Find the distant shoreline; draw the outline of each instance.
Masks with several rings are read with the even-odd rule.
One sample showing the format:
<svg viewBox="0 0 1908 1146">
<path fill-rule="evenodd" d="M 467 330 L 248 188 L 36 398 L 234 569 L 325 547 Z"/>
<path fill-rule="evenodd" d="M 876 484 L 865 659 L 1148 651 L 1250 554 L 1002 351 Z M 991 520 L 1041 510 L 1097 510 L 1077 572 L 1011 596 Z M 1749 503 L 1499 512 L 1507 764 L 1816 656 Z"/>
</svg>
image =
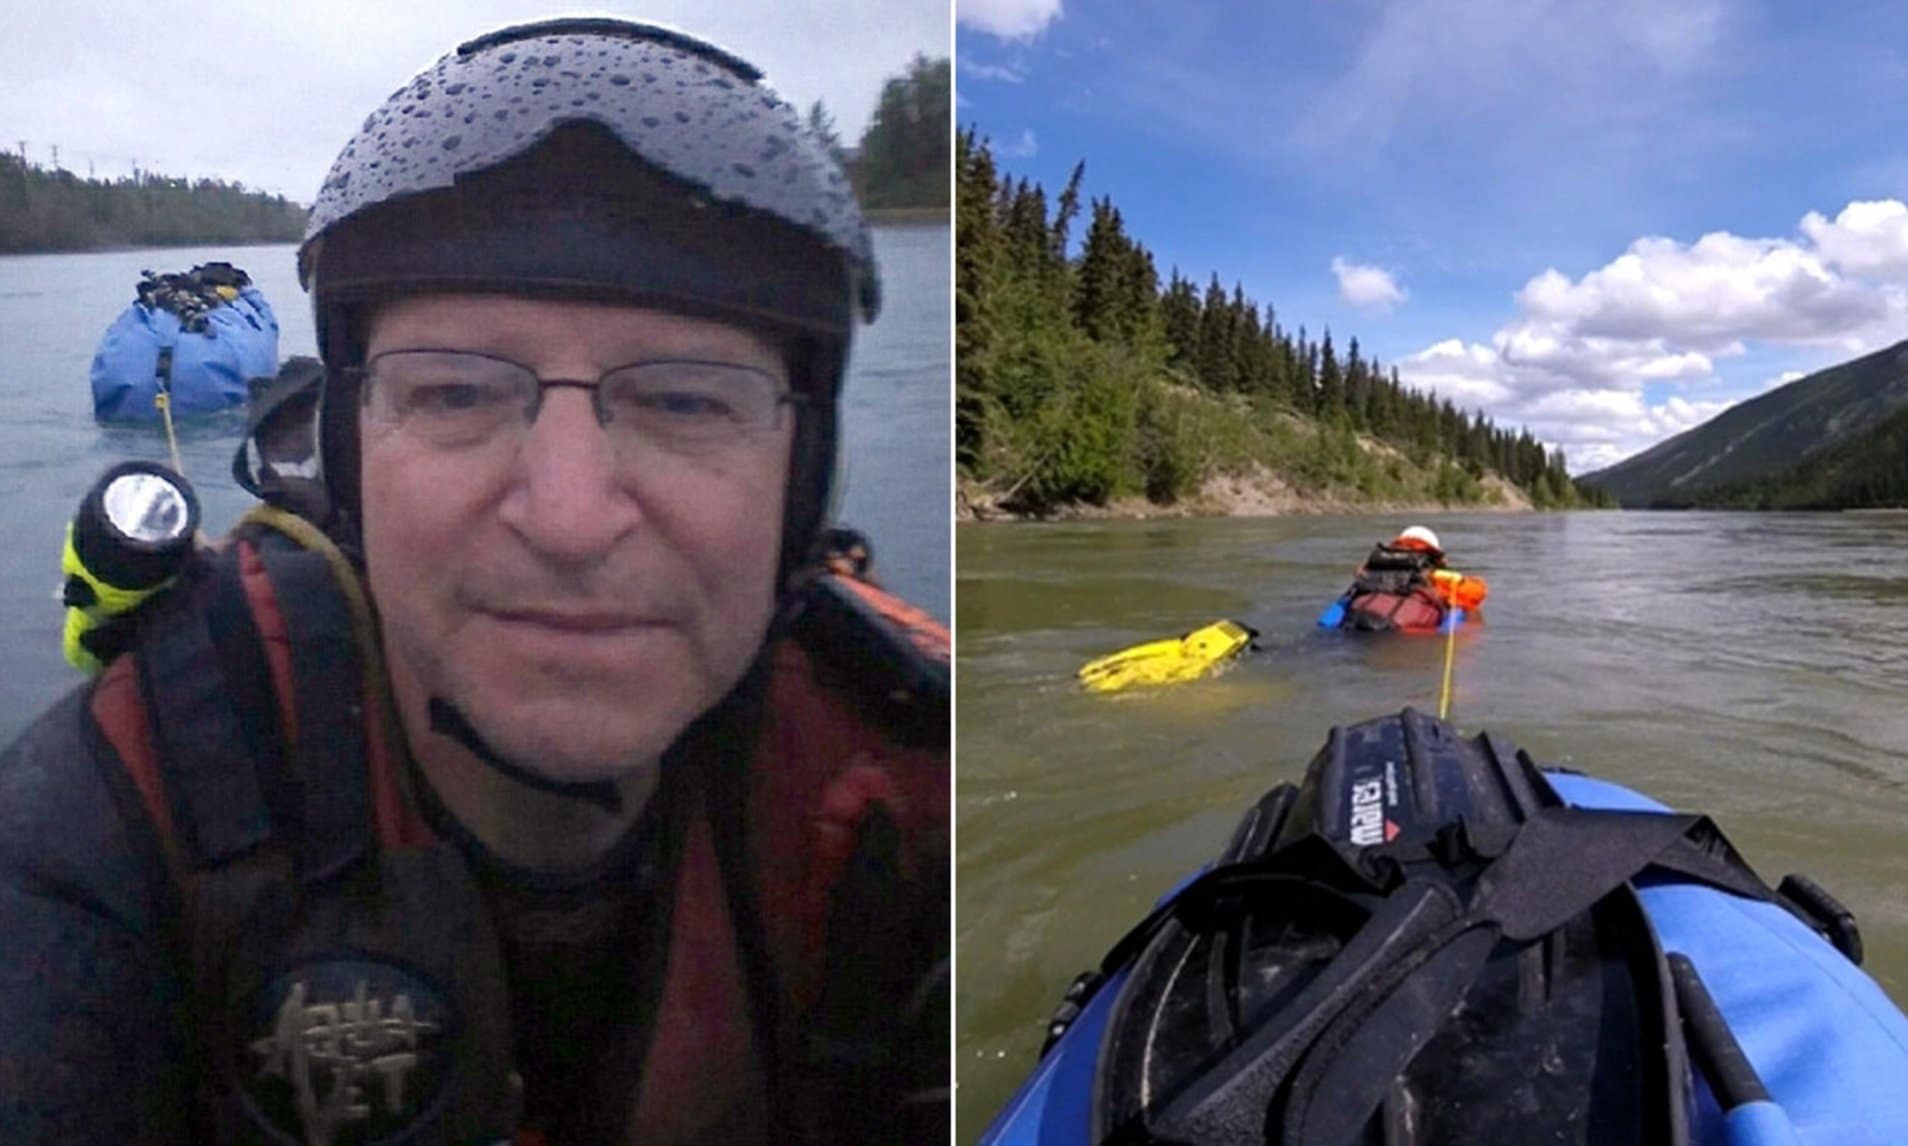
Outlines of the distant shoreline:
<svg viewBox="0 0 1908 1146">
<path fill-rule="evenodd" d="M 158 251 L 202 248 L 236 248 L 296 246 L 300 240 L 295 237 L 290 239 L 198 240 L 178 243 L 156 244 L 113 244 L 83 247 L 56 247 L 41 249 L 0 252 L 0 258 L 116 253 L 139 251 Z"/>
<path fill-rule="evenodd" d="M 47 255 L 110 253 L 146 250 L 164 250 L 200 247 L 244 247 L 297 245 L 303 236 L 294 236 L 286 239 L 207 240 L 169 244 L 127 244 L 80 247 L 54 247 L 42 249 L 0 252 L 0 258 Z M 870 225 L 893 226 L 914 226 L 951 225 L 952 217 L 951 207 L 893 207 L 870 209 L 864 213 Z"/>
<path fill-rule="evenodd" d="M 1138 496 L 1118 497 L 1100 505 L 1069 501 L 1037 513 L 1003 508 L 984 489 L 965 476 L 958 479 L 955 494 L 956 523 L 1054 523 L 1085 521 L 1239 517 L 1257 518 L 1326 515 L 1407 515 L 1423 513 L 1539 513 L 1521 490 L 1494 475 L 1489 487 L 1490 499 L 1473 502 L 1441 502 L 1433 499 L 1372 497 L 1340 487 L 1300 491 L 1278 476 L 1259 468 L 1256 472 L 1215 475 L 1207 479 L 1194 495 L 1166 505 Z"/>
</svg>

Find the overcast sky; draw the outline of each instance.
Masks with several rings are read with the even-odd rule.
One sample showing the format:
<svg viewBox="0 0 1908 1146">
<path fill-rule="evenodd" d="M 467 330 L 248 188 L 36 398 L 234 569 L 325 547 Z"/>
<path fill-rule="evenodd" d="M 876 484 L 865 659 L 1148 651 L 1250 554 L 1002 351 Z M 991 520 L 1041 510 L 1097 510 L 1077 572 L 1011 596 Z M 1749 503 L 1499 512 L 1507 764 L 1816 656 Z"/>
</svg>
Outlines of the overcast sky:
<svg viewBox="0 0 1908 1146">
<path fill-rule="evenodd" d="M 1611 463 L 1784 381 L 1908 337 L 1908 10 L 1883 0 L 1807 5 L 1761 0 L 1179 0 L 1170 7 L 1110 0 L 960 0 L 958 117 L 990 138 L 1000 165 L 1058 192 L 1075 161 L 1086 160 L 1085 195 L 1110 195 L 1133 236 L 1202 287 L 1213 271 L 1315 338 L 1328 325 L 1341 355 L 1350 336 L 1416 384 L 1564 446 L 1577 472 Z"/>
<path fill-rule="evenodd" d="M 560 15 L 613 15 L 668 24 L 708 39 L 758 65 L 784 97 L 804 109 L 817 98 L 829 106 L 844 140 L 853 144 L 867 124 L 885 78 L 901 72 L 914 54 L 950 55 L 950 0 L 755 0 L 725 3 L 670 0 L 604 7 L 564 7 L 517 0 L 250 0 L 241 3 L 167 4 L 121 0 L 0 0 L 0 147 L 15 152 L 23 139 L 30 162 L 49 166 L 56 144 L 60 166 L 82 175 L 123 176 L 134 167 L 175 176 L 231 178 L 308 204 L 339 150 L 365 117 L 406 81 L 467 38 L 510 24 Z"/>
</svg>

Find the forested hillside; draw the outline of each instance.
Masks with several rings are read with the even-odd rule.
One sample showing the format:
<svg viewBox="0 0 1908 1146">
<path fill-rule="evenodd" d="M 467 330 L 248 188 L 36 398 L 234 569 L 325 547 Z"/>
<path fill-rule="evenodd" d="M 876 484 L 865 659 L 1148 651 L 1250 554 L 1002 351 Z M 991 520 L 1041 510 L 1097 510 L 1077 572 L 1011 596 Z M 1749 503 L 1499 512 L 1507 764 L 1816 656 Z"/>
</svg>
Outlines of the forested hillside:
<svg viewBox="0 0 1908 1146">
<path fill-rule="evenodd" d="M 1163 285 L 1152 253 L 1128 233 L 1110 196 L 1082 202 L 1083 162 L 1051 204 L 1043 187 L 1000 171 L 986 142 L 966 130 L 956 140 L 956 345 L 957 459 L 963 478 L 1000 506 L 1029 513 L 1134 494 L 1172 504 L 1218 475 L 1257 472 L 1302 491 L 1378 501 L 1435 501 L 1459 506 L 1489 500 L 1492 474 L 1520 488 L 1537 507 L 1567 507 L 1597 500 L 1568 477 L 1562 452 L 1400 384 L 1396 372 L 1363 353 L 1357 340 L 1285 330 L 1272 310 L 1212 275 L 1203 288 L 1172 270 Z M 1077 255 L 1070 254 L 1071 231 L 1084 215 L 1085 232 Z"/>
</svg>

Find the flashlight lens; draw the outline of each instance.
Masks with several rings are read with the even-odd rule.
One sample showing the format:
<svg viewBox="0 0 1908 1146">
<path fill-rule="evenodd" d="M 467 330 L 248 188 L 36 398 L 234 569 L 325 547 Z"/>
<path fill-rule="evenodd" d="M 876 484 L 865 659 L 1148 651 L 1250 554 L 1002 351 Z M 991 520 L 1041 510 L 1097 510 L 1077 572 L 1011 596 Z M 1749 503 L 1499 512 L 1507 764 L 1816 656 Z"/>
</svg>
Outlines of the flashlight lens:
<svg viewBox="0 0 1908 1146">
<path fill-rule="evenodd" d="M 124 475 L 112 481 L 103 492 L 102 503 L 108 522 L 123 536 L 148 545 L 156 545 L 180 539 L 189 527 L 190 509 L 185 496 L 178 486 L 158 475 L 145 472 L 136 472 Z"/>
</svg>

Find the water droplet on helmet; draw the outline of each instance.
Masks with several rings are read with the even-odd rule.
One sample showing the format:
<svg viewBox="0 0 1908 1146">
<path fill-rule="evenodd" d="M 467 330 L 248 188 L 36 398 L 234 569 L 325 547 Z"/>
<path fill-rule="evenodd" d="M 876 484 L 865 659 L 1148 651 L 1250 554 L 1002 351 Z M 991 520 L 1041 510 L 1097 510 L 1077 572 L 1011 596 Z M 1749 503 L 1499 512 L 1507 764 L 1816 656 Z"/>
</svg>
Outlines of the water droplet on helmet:
<svg viewBox="0 0 1908 1146">
<path fill-rule="evenodd" d="M 680 123 L 685 125 L 691 122 L 691 117 L 688 113 L 679 110 L 675 114 L 674 118 Z"/>
<path fill-rule="evenodd" d="M 746 164 L 738 163 L 734 163 L 731 168 L 737 173 L 745 178 L 753 179 L 755 175 L 754 169 Z"/>
<path fill-rule="evenodd" d="M 466 84 L 459 82 L 445 86 L 445 94 L 453 96 L 461 94 L 466 88 Z"/>
<path fill-rule="evenodd" d="M 446 151 L 455 151 L 461 144 L 461 135 L 451 135 L 443 139 L 440 146 Z"/>
<path fill-rule="evenodd" d="M 651 116 L 644 116 L 641 121 L 646 127 L 654 128 L 659 126 L 660 121 L 657 117 Z"/>
<path fill-rule="evenodd" d="M 615 86 L 627 86 L 630 82 L 629 76 L 620 73 L 610 76 L 610 83 Z"/>
<path fill-rule="evenodd" d="M 514 62 L 517 58 L 517 54 L 513 51 L 502 54 L 499 58 L 501 63 L 508 64 Z"/>
</svg>

